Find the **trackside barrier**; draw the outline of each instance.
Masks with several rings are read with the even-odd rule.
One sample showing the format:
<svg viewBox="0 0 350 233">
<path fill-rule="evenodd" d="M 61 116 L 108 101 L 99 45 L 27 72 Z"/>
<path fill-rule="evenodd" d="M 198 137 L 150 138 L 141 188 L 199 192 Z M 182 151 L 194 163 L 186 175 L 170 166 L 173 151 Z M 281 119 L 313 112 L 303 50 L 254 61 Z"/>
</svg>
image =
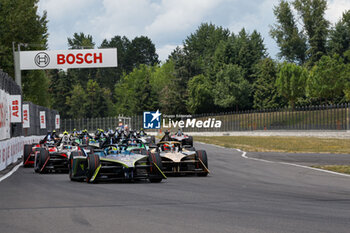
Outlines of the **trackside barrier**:
<svg viewBox="0 0 350 233">
<path fill-rule="evenodd" d="M 28 144 L 37 143 L 45 136 L 31 136 L 27 137 L 19 136 L 21 137 L 17 137 L 6 140 L 0 142 L 0 171 L 3 170 L 9 165 L 15 162 L 20 158 L 22 157 L 23 153 L 24 144 Z"/>
</svg>

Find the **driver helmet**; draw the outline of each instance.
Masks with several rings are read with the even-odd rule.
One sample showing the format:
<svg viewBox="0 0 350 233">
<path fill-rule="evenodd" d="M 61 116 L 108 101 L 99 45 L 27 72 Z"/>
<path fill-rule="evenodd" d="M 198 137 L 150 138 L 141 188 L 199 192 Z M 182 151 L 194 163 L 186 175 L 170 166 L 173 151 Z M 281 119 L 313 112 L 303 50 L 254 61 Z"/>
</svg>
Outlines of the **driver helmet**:
<svg viewBox="0 0 350 233">
<path fill-rule="evenodd" d="M 109 148 L 108 153 L 110 154 L 114 154 L 118 153 L 118 148 L 114 146 L 113 146 Z"/>
<path fill-rule="evenodd" d="M 65 131 L 64 130 L 63 135 L 68 135 L 68 133 L 69 132 Z"/>
</svg>

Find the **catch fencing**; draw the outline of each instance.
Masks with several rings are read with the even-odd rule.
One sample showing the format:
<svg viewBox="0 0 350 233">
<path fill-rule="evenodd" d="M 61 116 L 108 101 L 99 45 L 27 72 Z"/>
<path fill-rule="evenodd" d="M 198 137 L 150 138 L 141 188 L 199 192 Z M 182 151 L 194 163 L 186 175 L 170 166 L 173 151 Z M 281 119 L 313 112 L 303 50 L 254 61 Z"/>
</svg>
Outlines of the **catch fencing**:
<svg viewBox="0 0 350 233">
<path fill-rule="evenodd" d="M 27 101 L 23 101 L 25 102 L 22 104 L 27 104 L 29 108 L 29 114 L 28 112 L 29 120 L 29 128 L 23 128 L 23 136 L 40 135 L 46 135 L 48 131 L 51 131 L 55 129 L 55 116 L 59 114 L 58 111 L 50 109 L 46 107 L 40 106 Z M 46 121 L 46 128 L 40 128 L 40 118 L 39 116 L 41 111 L 45 111 Z"/>
<path fill-rule="evenodd" d="M 271 130 L 349 130 L 349 118 L 350 104 L 339 104 L 337 105 L 323 105 L 298 107 L 294 109 L 286 108 L 258 110 L 218 113 L 193 115 L 189 117 L 181 118 L 173 118 L 161 117 L 161 123 L 163 131 L 167 129 L 173 131 L 180 127 L 172 122 L 184 121 L 184 125 L 183 130 L 187 132 L 217 132 L 240 131 Z M 98 128 L 107 129 L 115 129 L 121 120 L 124 124 L 128 124 L 131 129 L 138 129 L 143 128 L 143 116 L 135 116 L 120 118 L 116 117 L 96 118 L 70 119 L 61 119 L 61 129 L 71 131 L 75 128 L 78 130 L 86 129 L 90 131 L 94 131 Z M 213 127 L 198 127 L 186 126 L 187 121 L 193 120 L 205 122 L 210 120 L 210 126 L 212 122 L 221 121 L 221 127 L 217 128 Z M 147 130 L 150 131 L 159 131 L 157 130 Z"/>
</svg>

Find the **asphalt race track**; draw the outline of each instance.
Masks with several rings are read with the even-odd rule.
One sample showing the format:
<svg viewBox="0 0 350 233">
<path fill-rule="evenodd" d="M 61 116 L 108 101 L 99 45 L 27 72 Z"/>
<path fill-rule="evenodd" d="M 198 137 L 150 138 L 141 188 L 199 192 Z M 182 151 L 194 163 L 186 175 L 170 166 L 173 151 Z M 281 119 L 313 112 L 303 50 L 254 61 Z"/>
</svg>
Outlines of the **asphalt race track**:
<svg viewBox="0 0 350 233">
<path fill-rule="evenodd" d="M 295 232 L 337 232 L 350 232 L 350 177 L 342 176 L 274 162 L 267 162 L 243 158 L 242 153 L 232 149 L 225 149 L 203 144 L 196 144 L 196 149 L 206 149 L 209 157 L 210 177 L 171 177 L 159 184 L 152 184 L 147 182 L 127 183 L 107 183 L 91 184 L 70 182 L 67 174 L 34 174 L 33 169 L 20 167 L 18 171 L 0 183 L 0 233 L 30 232 L 35 233 L 78 232 L 108 232 L 135 233 L 142 232 L 163 233 L 182 232 L 186 233 L 257 232 L 272 233 Z M 259 154 L 251 154 L 252 157 L 263 157 Z"/>
</svg>

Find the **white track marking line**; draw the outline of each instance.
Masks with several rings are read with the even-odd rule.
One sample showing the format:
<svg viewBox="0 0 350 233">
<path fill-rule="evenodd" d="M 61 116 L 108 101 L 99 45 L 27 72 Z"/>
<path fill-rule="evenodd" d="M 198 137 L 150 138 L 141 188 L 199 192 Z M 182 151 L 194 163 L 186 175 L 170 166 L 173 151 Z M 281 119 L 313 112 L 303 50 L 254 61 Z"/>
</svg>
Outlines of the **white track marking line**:
<svg viewBox="0 0 350 233">
<path fill-rule="evenodd" d="M 292 163 L 282 162 L 278 162 L 270 161 L 262 159 L 253 158 L 246 156 L 247 152 L 243 151 L 239 150 L 241 149 L 236 149 L 237 151 L 242 152 L 242 154 L 241 156 L 246 159 L 248 159 L 260 161 L 270 163 L 274 163 L 288 165 L 303 168 L 312 170 L 317 171 L 323 172 L 335 175 L 343 176 L 348 177 L 350 177 L 350 175 L 326 170 L 317 168 L 310 167 L 302 165 Z"/>
<path fill-rule="evenodd" d="M 264 162 L 267 163 L 274 163 L 281 164 L 298 167 L 322 172 L 346 177 L 350 177 L 350 175 L 348 174 L 340 173 L 326 170 L 317 168 L 310 167 L 302 165 L 290 163 L 282 162 L 277 162 L 261 159 L 248 157 L 246 152 L 239 149 L 231 148 L 224 147 L 212 144 L 205 143 L 201 142 L 195 142 L 197 143 L 209 145 L 221 148 L 228 149 L 232 149 L 237 150 L 237 151 L 242 153 L 241 157 L 247 159 Z"/>
<path fill-rule="evenodd" d="M 15 172 L 17 171 L 19 167 L 23 165 L 21 162 L 20 164 L 16 165 L 12 170 L 5 175 L 0 178 L 0 182 L 1 182 L 10 176 Z"/>
</svg>

